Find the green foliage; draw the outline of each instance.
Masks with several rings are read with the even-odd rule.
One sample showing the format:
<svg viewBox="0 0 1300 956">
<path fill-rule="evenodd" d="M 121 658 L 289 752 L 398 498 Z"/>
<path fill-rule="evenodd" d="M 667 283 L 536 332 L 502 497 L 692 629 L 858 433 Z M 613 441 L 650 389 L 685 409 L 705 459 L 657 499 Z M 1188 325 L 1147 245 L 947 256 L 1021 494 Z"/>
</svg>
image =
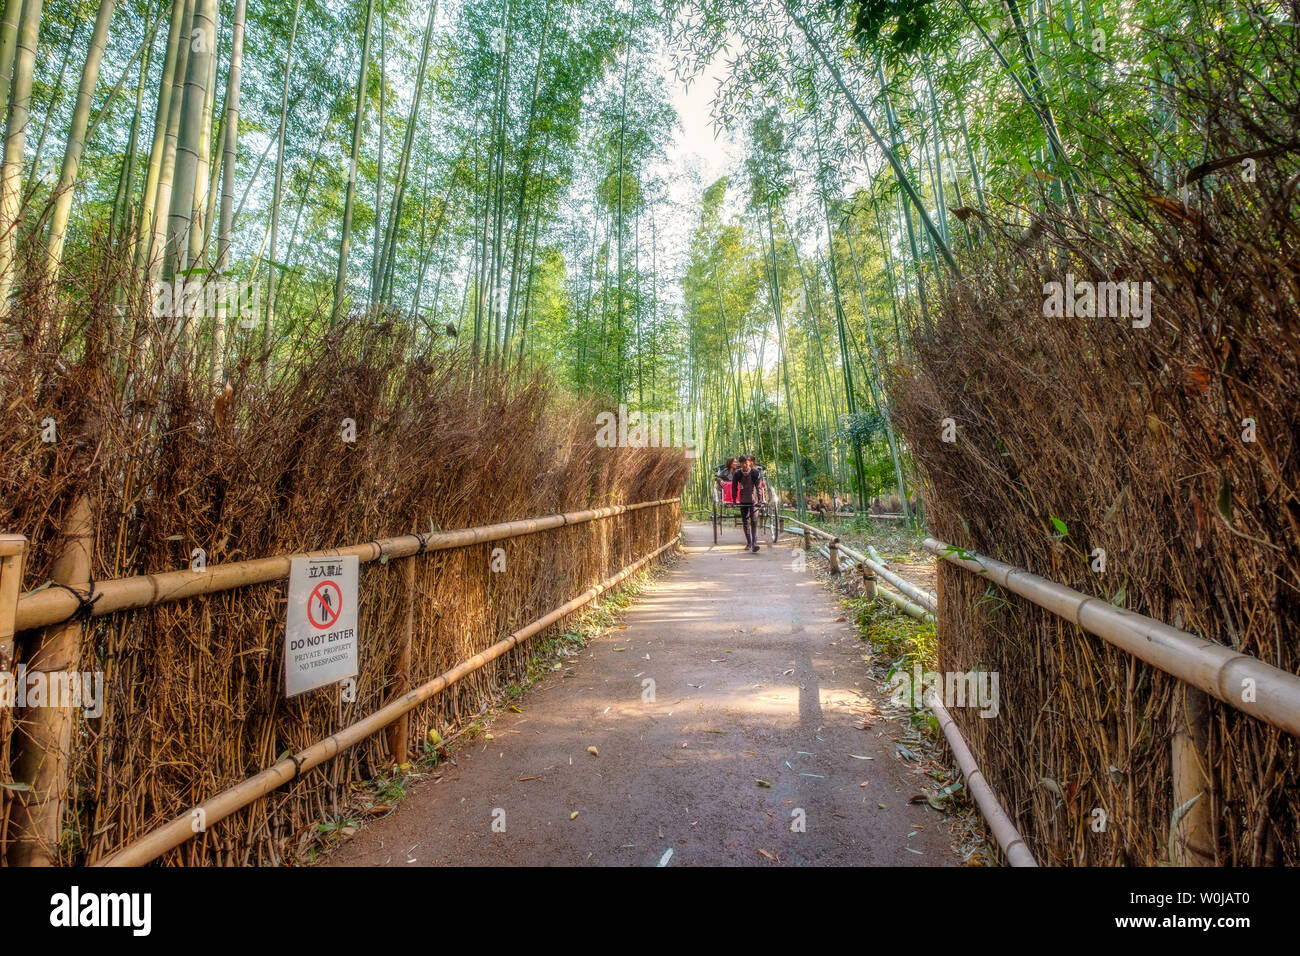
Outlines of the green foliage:
<svg viewBox="0 0 1300 956">
<path fill-rule="evenodd" d="M 893 61 L 934 49 L 940 39 L 936 35 L 945 24 L 945 17 L 938 0 L 833 0 L 832 6 L 837 10 L 848 14 L 852 19 L 851 33 L 868 51 L 880 54 Z"/>
</svg>

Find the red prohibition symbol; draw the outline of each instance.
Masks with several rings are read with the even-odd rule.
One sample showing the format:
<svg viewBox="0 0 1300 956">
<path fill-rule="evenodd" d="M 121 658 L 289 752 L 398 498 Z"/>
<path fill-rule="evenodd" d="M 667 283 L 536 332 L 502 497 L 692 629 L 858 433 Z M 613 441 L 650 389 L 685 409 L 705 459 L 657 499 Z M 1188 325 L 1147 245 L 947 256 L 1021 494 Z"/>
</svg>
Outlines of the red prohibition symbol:
<svg viewBox="0 0 1300 956">
<path fill-rule="evenodd" d="M 312 626 L 318 629 L 324 629 L 332 626 L 339 617 L 342 609 L 342 596 L 340 588 L 332 580 L 326 580 L 316 586 L 309 597 L 307 604 L 307 615 Z"/>
</svg>

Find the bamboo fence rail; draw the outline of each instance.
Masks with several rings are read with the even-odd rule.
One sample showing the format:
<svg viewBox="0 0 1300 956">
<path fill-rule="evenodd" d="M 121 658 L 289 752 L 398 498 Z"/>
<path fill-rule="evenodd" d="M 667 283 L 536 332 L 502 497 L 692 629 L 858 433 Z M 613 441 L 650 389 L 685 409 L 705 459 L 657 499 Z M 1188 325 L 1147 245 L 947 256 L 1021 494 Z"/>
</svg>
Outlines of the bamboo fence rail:
<svg viewBox="0 0 1300 956">
<path fill-rule="evenodd" d="M 15 630 L 20 631 L 65 621 L 83 606 L 90 606 L 89 615 L 96 617 L 122 610 L 141 608 L 288 578 L 293 558 L 302 557 L 316 558 L 357 555 L 361 564 L 429 552 L 467 547 L 597 520 L 677 502 L 679 498 L 671 498 L 442 532 L 416 533 L 371 541 L 346 547 L 214 565 L 202 571 L 183 570 L 96 582 L 93 593 L 81 599 L 64 589 L 48 588 L 27 592 L 18 598 Z"/>
<path fill-rule="evenodd" d="M 894 573 L 875 555 L 869 557 L 843 544 L 839 539 L 825 531 L 790 518 L 784 518 L 783 521 L 797 526 L 807 533 L 829 540 L 834 540 L 839 554 L 848 558 L 852 563 L 866 567 L 898 589 L 901 593 L 912 600 L 905 600 L 885 590 L 877 590 L 876 596 L 888 600 L 913 617 L 929 616 L 931 620 L 938 611 L 938 603 L 934 596 L 927 593 Z"/>
<path fill-rule="evenodd" d="M 959 567 L 982 576 L 1176 678 L 1249 715 L 1295 735 L 1300 735 L 1300 675 L 1292 674 L 1230 648 L 1180 630 L 1143 615 L 1126 610 L 1003 562 L 955 548 L 933 537 L 922 542 L 926 550 Z"/>
<path fill-rule="evenodd" d="M 1014 867 L 1036 867 L 1037 863 L 981 771 L 974 756 L 938 695 L 931 687 L 925 695 L 924 701 L 934 714 L 965 777 L 970 792 L 1010 865 Z"/>
<path fill-rule="evenodd" d="M 157 829 L 97 864 L 114 867 L 144 865 L 196 835 L 193 822 L 197 813 L 207 826 L 217 822 L 295 779 L 305 771 L 320 765 L 398 721 L 417 707 L 457 681 L 506 653 L 524 641 L 589 603 L 601 594 L 614 587 L 676 544 L 675 538 L 559 607 L 483 651 L 419 686 L 377 711 L 290 757 L 286 757 L 260 773 L 212 797 L 190 812 Z"/>
<path fill-rule="evenodd" d="M 81 723 L 84 735 L 50 734 L 18 751 L 58 771 L 55 777 L 0 803 L 0 862 L 72 862 L 79 859 L 60 847 L 65 807 L 82 788 L 114 787 L 112 804 L 100 797 L 91 829 L 96 844 L 83 849 L 86 861 L 109 858 L 208 792 L 228 787 L 278 752 L 299 751 L 305 740 L 323 740 L 329 755 L 299 767 L 291 779 L 373 735 L 370 730 L 352 740 L 346 705 L 317 694 L 282 703 L 276 683 L 276 630 L 283 625 L 272 584 L 288 579 L 294 558 L 354 555 L 380 575 L 371 586 L 363 580 L 362 657 L 357 680 L 357 707 L 380 708 L 385 736 L 277 799 L 294 808 L 281 824 L 281 808 L 259 805 L 240 815 L 239 826 L 184 851 L 193 863 L 269 854 L 272 864 L 305 820 L 335 814 L 348 777 L 387 758 L 394 767 L 406 764 L 413 722 L 460 714 L 462 704 L 522 666 L 516 654 L 487 669 L 523 640 L 584 605 L 673 544 L 680 496 L 453 530 L 401 535 L 335 548 L 94 582 L 86 574 L 20 594 L 20 570 L 28 554 L 23 536 L 0 535 L 0 657 L 12 661 L 20 633 L 47 635 L 69 629 L 87 642 L 126 639 L 125 652 L 110 651 L 102 664 L 115 691 L 107 697 L 103 718 Z M 543 578 L 540 565 L 493 595 L 478 560 L 488 558 L 486 545 L 528 536 L 541 540 L 511 561 L 550 561 Z M 228 695 L 225 733 L 200 717 L 214 695 L 193 693 L 195 680 L 215 680 L 220 694 Z M 519 621 L 535 616 L 542 596 L 561 601 L 582 581 L 602 581 L 529 627 L 517 631 Z M 141 657 L 140 615 L 164 615 L 147 625 L 164 640 Z M 6 757 L 20 725 L 0 710 L 0 756 Z M 206 820 L 216 822 L 250 804 L 218 803 Z M 412 691 L 410 672 L 416 668 L 442 676 Z M 182 655 L 196 647 L 208 672 L 202 677 Z M 107 782 L 101 769 L 115 751 L 124 763 Z M 457 691 L 424 708 L 419 706 L 458 681 Z M 121 721 L 128 711 L 145 730 L 130 731 Z M 377 568 L 401 559 L 402 569 L 394 577 Z M 175 707 L 196 701 L 197 712 L 174 716 Z M 213 746 L 222 747 L 220 765 L 209 759 Z M 656 547 L 650 556 L 632 561 L 644 547 Z M 234 668 L 217 665 L 217 650 Z M 71 727 L 72 711 L 57 715 Z M 26 769 L 17 781 L 38 778 Z M 610 527 L 622 515 L 627 525 Z M 445 605 L 441 594 L 457 595 Z"/>
</svg>

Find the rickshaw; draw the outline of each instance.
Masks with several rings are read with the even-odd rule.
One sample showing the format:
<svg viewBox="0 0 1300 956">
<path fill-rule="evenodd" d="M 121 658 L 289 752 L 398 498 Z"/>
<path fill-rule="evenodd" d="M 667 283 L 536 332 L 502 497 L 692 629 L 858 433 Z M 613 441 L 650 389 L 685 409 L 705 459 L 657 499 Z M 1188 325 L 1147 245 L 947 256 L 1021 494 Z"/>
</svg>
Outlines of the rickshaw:
<svg viewBox="0 0 1300 956">
<path fill-rule="evenodd" d="M 714 544 L 718 544 L 720 527 L 726 519 L 730 518 L 738 525 L 741 519 L 740 505 L 732 498 L 732 484 L 728 481 L 721 481 L 720 476 L 725 469 L 725 464 L 714 470 L 710 508 Z M 761 504 L 755 510 L 756 526 L 770 547 L 775 544 L 779 536 L 780 524 L 779 498 L 774 487 L 767 483 L 765 471 L 760 487 L 763 491 Z M 755 465 L 762 471 L 762 465 Z"/>
</svg>

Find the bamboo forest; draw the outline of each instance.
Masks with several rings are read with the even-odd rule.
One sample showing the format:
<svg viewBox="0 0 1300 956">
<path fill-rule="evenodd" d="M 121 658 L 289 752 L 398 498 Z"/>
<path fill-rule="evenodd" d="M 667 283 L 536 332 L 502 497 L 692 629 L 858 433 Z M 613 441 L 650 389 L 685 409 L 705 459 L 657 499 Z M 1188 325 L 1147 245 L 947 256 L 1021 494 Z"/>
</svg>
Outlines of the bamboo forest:
<svg viewBox="0 0 1300 956">
<path fill-rule="evenodd" d="M 1173 882 L 1156 894 L 1131 868 L 1300 866 L 1300 4 L 1272 0 L 3 0 L 0 46 L 0 869 L 61 867 L 642 866 L 1104 867 L 1115 873 L 1089 928 L 1251 926 L 1250 885 Z M 147 936 L 149 915 L 58 879 L 30 886 L 51 927 L 121 926 Z M 150 881 L 161 936 L 165 894 L 187 890 Z M 1028 900 L 1064 887 L 1017 883 Z"/>
</svg>

